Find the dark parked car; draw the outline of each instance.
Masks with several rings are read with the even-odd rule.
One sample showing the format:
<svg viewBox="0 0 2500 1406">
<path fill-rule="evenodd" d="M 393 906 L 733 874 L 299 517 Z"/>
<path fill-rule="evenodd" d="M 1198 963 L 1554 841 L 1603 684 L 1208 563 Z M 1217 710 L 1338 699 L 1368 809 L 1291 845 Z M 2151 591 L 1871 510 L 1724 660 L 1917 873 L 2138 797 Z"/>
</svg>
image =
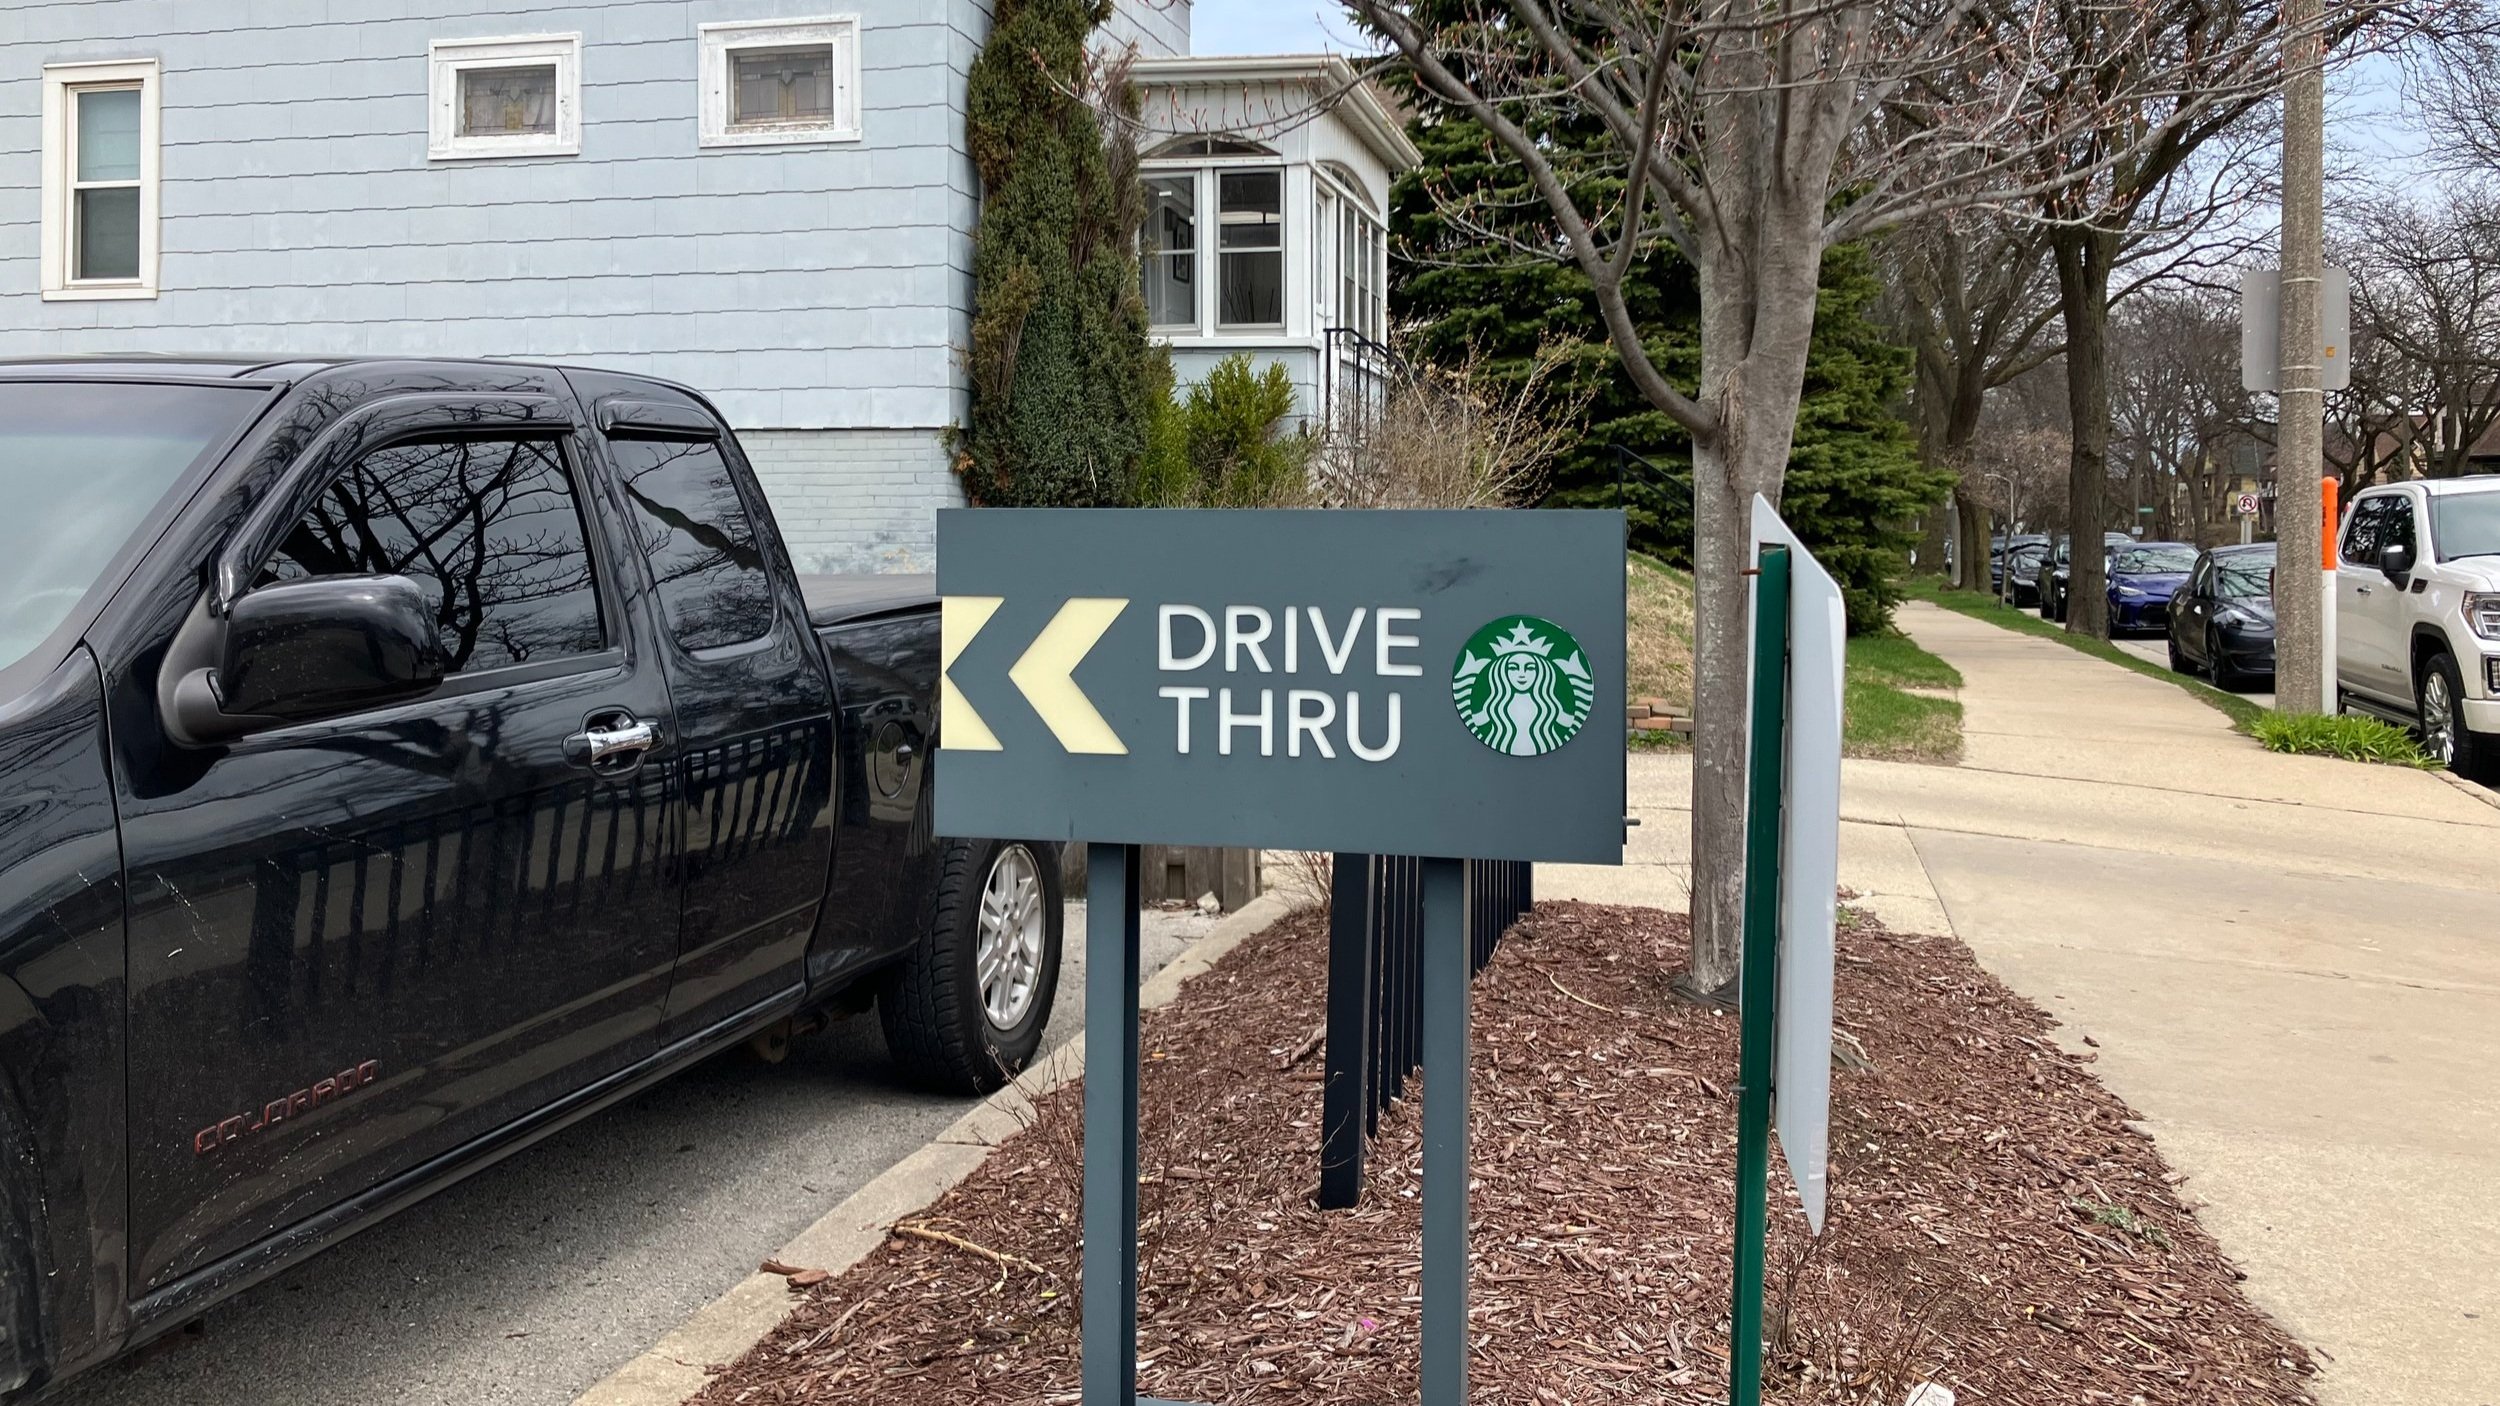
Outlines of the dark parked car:
<svg viewBox="0 0 2500 1406">
<path fill-rule="evenodd" d="M 1990 588 L 1992 593 L 2003 594 L 2007 554 L 2027 546 L 2047 544 L 2049 538 L 2044 534 L 2015 534 L 2010 539 L 2002 537 L 1992 539 L 1990 556 L 1991 576 Z"/>
<path fill-rule="evenodd" d="M 738 442 L 705 399 L 674 384 L 574 369 L 470 361 L 0 363 L 0 947 L 0 1399 L 17 1399 L 177 1326 L 231 1293 L 713 1052 L 748 1042 L 769 1053 L 832 1010 L 878 1006 L 897 1063 L 924 1082 L 968 1092 L 994 1086 L 1034 1054 L 1053 1003 L 1062 935 L 1057 851 L 1043 843 L 934 839 L 929 804 L 940 637 L 930 579 L 796 577 Z"/>
<path fill-rule="evenodd" d="M 2042 566 L 2037 583 L 2039 613 L 2043 619 L 2062 621 L 2067 617 L 2069 604 L 2068 593 L 2071 577 L 2069 539 L 2061 535 L 2054 546 L 2052 557 Z M 2118 547 L 2132 544 L 2134 539 L 2123 533 L 2105 532 L 2104 537 L 2104 562 L 2106 567 L 2109 553 Z"/>
<path fill-rule="evenodd" d="M 2262 543 L 2209 549 L 2199 556 L 2186 583 L 2172 599 L 2167 632 L 2170 667 L 2177 672 L 2208 672 L 2218 687 L 2236 691 L 2270 679 L 2275 671 L 2275 619 L 2271 593 L 2276 554 L 2275 543 Z"/>
<path fill-rule="evenodd" d="M 2000 588 L 2014 606 L 2024 607 L 2036 604 L 2038 596 L 2038 577 L 2050 550 L 2046 543 L 2029 543 L 2014 548 L 2007 556 Z"/>
<path fill-rule="evenodd" d="M 2111 547 L 2107 570 L 2109 632 L 2156 632 L 2166 630 L 2172 596 L 2185 582 L 2197 559 L 2197 550 L 2192 544 L 2177 542 L 2143 542 Z"/>
</svg>

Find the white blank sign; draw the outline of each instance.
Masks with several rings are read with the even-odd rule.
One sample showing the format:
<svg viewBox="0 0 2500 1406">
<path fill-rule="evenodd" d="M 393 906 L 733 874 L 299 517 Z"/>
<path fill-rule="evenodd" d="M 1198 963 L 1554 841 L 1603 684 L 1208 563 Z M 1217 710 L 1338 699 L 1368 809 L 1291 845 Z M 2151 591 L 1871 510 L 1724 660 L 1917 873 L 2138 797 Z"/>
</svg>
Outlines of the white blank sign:
<svg viewBox="0 0 2500 1406">
<path fill-rule="evenodd" d="M 1781 867 L 1781 934 L 1773 1079 L 1774 1123 L 1810 1226 L 1819 1235 L 1826 1202 L 1845 634 L 1845 611 L 1840 588 L 1765 499 L 1757 494 L 1751 506 L 1752 560 L 1770 542 L 1790 547 L 1790 652 Z"/>
</svg>

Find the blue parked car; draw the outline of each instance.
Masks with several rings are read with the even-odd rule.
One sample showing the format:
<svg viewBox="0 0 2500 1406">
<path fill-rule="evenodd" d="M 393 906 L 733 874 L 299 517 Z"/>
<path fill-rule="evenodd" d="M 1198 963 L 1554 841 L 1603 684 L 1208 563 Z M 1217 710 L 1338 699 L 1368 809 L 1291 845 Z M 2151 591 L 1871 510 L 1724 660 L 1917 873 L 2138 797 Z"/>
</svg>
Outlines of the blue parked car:
<svg viewBox="0 0 2500 1406">
<path fill-rule="evenodd" d="M 2109 559 L 2108 574 L 2109 629 L 2113 635 L 2125 631 L 2166 632 L 2172 598 L 2187 579 L 2196 562 L 2199 550 L 2191 544 L 2175 542 L 2148 542 L 2112 547 Z"/>
</svg>

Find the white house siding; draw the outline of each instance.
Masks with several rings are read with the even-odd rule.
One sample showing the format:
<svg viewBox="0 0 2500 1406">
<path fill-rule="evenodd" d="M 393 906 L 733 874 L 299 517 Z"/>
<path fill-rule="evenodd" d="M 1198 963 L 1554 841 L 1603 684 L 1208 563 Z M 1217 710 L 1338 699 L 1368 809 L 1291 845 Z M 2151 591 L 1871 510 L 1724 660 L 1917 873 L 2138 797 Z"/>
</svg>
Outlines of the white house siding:
<svg viewBox="0 0 2500 1406">
<path fill-rule="evenodd" d="M 467 0 L 0 0 L 0 356 L 119 351 L 461 355 L 573 361 L 679 379 L 712 395 L 742 434 L 775 447 L 770 492 L 803 564 L 926 568 L 935 504 L 957 500 L 940 436 L 963 412 L 956 348 L 967 338 L 976 183 L 963 147 L 966 74 L 988 27 L 987 8 L 966 0 L 640 0 L 519 8 Z M 45 302 L 38 295 L 41 70 L 48 62 L 145 57 L 162 60 L 161 295 L 141 301 Z M 712 148 L 698 146 L 698 24 L 832 14 L 860 17 L 862 141 L 811 146 Z M 582 34 L 579 156 L 428 162 L 428 41 L 571 32 Z M 1141 41 L 1187 45 L 1187 7 L 1121 0 Z"/>
<path fill-rule="evenodd" d="M 925 430 L 750 430 L 740 439 L 774 507 L 795 566 L 809 572 L 926 572 L 934 569 L 934 511 L 961 504 L 962 496 L 941 436 Z"/>
</svg>

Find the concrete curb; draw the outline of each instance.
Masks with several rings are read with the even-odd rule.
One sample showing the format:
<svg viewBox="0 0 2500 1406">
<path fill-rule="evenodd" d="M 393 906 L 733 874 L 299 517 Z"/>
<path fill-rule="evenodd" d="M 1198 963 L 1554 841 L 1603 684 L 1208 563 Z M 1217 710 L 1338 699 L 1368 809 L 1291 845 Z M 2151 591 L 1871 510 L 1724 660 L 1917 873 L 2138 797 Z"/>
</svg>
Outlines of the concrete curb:
<svg viewBox="0 0 2500 1406">
<path fill-rule="evenodd" d="M 893 1223 L 925 1209 L 973 1172 L 1001 1142 L 1028 1123 L 1034 1100 L 1081 1075 L 1084 1061 L 1082 1033 L 1037 1063 L 1014 1083 L 985 1099 L 932 1140 L 850 1195 L 772 1256 L 782 1263 L 843 1273 L 884 1242 Z M 781 1276 L 757 1272 L 696 1313 L 657 1344 L 578 1397 L 575 1406 L 680 1406 L 710 1383 L 707 1365 L 731 1363 L 767 1336 L 801 1301 Z M 1140 986 L 1140 1007 L 1151 1010 L 1172 1001 L 1186 981 L 1203 973 L 1248 938 L 1288 914 L 1293 906 L 1283 893 L 1270 892 L 1230 915 Z"/>
<path fill-rule="evenodd" d="M 2461 792 L 2487 805 L 2500 809 L 2500 793 L 2486 788 L 2446 770 L 2432 773 Z"/>
</svg>

